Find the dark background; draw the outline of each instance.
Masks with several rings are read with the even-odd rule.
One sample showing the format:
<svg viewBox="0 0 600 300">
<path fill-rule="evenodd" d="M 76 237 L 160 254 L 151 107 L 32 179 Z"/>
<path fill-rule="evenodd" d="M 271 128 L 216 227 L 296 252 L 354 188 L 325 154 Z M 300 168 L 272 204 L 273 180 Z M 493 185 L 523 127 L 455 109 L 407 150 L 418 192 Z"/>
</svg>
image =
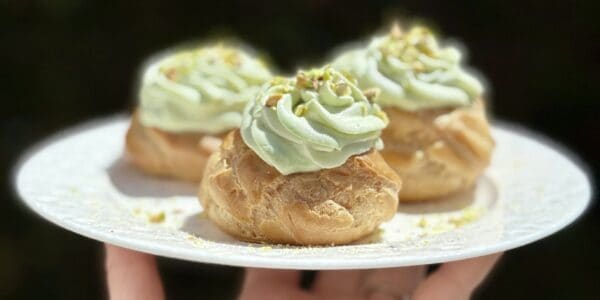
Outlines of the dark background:
<svg viewBox="0 0 600 300">
<path fill-rule="evenodd" d="M 285 72 L 293 72 L 298 64 L 316 61 L 338 44 L 366 36 L 395 16 L 413 17 L 426 20 L 444 35 L 461 39 L 470 50 L 469 63 L 483 72 L 491 83 L 494 114 L 496 118 L 518 123 L 542 133 L 569 147 L 585 161 L 593 179 L 598 177 L 600 141 L 598 85 L 600 29 L 597 19 L 600 8 L 591 1 L 426 1 L 320 1 L 196 1 L 192 4 L 169 1 L 88 1 L 64 0 L 44 1 L 2 1 L 0 5 L 0 176 L 2 201 L 0 205 L 0 299 L 100 299 L 106 296 L 102 275 L 101 244 L 61 229 L 35 216 L 19 204 L 10 185 L 10 171 L 21 152 L 40 139 L 68 126 L 128 109 L 135 99 L 132 87 L 139 65 L 148 55 L 179 42 L 223 34 L 235 35 L 258 48 L 269 52 L 273 61 Z M 478 294 L 478 299 L 596 299 L 600 282 L 599 207 L 594 203 L 579 221 L 549 238 L 507 253 L 491 278 Z M 238 291 L 242 269 L 159 259 L 170 299 L 231 299 Z"/>
</svg>

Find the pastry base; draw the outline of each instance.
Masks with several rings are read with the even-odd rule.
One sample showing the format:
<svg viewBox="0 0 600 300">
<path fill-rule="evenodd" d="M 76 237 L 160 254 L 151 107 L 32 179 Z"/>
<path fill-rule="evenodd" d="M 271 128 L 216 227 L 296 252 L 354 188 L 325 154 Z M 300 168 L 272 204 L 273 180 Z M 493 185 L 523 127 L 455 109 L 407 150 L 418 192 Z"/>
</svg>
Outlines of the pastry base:
<svg viewBox="0 0 600 300">
<path fill-rule="evenodd" d="M 145 172 L 153 175 L 170 177 L 187 181 L 200 182 L 207 160 L 211 153 L 217 149 L 221 142 L 221 138 L 197 133 L 171 133 L 155 128 L 146 127 L 140 123 L 137 113 L 132 116 L 131 123 L 126 136 L 126 159 Z"/>
<path fill-rule="evenodd" d="M 472 106 L 452 109 L 434 109 L 411 112 L 405 111 L 389 106 L 384 109 L 390 120 L 390 125 L 381 133 L 385 148 L 380 152 L 387 162 L 398 174 L 402 180 L 403 186 L 399 194 L 400 201 L 408 202 L 434 199 L 470 188 L 490 162 L 491 154 L 495 145 L 490 133 L 488 122 L 485 115 L 483 101 L 478 100 Z"/>
<path fill-rule="evenodd" d="M 282 244 L 317 245 L 345 244 L 356 240 L 374 231 L 380 223 L 393 217 L 397 209 L 397 195 L 401 185 L 401 181 L 394 171 L 388 166 L 377 151 L 372 151 L 349 158 L 345 164 L 339 167 L 312 172 L 283 175 L 262 160 L 243 142 L 238 129 L 226 136 L 219 151 L 214 153 L 209 159 L 200 188 L 199 197 L 203 207 L 209 218 L 224 231 L 246 241 Z"/>
</svg>

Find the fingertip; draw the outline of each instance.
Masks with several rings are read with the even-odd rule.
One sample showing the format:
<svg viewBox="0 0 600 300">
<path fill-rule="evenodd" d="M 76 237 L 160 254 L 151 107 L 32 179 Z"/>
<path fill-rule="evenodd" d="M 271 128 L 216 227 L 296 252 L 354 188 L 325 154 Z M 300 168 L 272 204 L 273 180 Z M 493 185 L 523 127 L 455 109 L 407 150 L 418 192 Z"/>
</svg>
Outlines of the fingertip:
<svg viewBox="0 0 600 300">
<path fill-rule="evenodd" d="M 428 277 L 415 291 L 412 299 L 419 300 L 465 299 L 469 299 L 471 295 L 475 290 L 483 281 L 491 271 L 496 263 L 502 255 L 501 253 L 494 254 L 442 264 L 440 268 Z"/>
</svg>

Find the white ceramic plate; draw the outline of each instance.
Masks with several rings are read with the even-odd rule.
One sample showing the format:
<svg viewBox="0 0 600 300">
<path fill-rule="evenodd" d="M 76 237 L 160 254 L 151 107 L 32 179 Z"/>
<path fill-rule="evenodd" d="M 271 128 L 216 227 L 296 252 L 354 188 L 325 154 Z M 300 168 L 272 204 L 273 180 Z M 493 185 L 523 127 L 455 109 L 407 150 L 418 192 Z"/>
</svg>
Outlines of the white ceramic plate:
<svg viewBox="0 0 600 300">
<path fill-rule="evenodd" d="M 23 159 L 15 177 L 16 188 L 23 201 L 33 210 L 55 224 L 93 239 L 157 255 L 200 262 L 240 266 L 299 269 L 336 269 L 393 267 L 436 263 L 479 256 L 518 247 L 550 235 L 573 221 L 584 211 L 591 197 L 590 184 L 585 174 L 562 153 L 512 127 L 494 127 L 493 134 L 497 144 L 491 165 L 472 191 L 437 203 L 401 205 L 394 219 L 382 225 L 380 230 L 369 237 L 351 245 L 323 247 L 298 247 L 282 245 L 251 244 L 238 241 L 221 232 L 204 217 L 196 197 L 197 186 L 145 176 L 122 161 L 123 142 L 129 119 L 122 115 L 86 124 L 67 131 L 44 142 Z"/>
</svg>

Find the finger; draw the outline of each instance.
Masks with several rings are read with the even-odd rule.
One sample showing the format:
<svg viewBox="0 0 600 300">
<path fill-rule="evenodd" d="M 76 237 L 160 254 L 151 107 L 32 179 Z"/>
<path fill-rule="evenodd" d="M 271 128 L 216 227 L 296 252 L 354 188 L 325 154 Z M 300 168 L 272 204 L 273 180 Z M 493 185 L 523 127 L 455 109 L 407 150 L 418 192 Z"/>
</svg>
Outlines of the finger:
<svg viewBox="0 0 600 300">
<path fill-rule="evenodd" d="M 311 290 L 316 294 L 322 297 L 327 297 L 331 298 L 334 296 L 338 297 L 344 295 L 355 295 L 358 293 L 362 276 L 367 271 L 361 270 L 337 270 L 335 271 L 322 271 L 317 273 L 315 281 Z"/>
<path fill-rule="evenodd" d="M 106 253 L 105 262 L 109 299 L 114 300 L 146 299 L 153 300 L 165 300 L 164 291 L 158 270 L 155 258 L 151 255 L 138 252 L 106 244 L 105 247 Z"/>
<path fill-rule="evenodd" d="M 239 298 L 240 300 L 271 299 L 288 299 L 301 300 L 310 299 L 309 295 L 300 288 L 300 272 L 293 270 L 276 270 L 270 269 L 248 268 L 245 275 L 242 291 Z"/>
<path fill-rule="evenodd" d="M 410 296 L 424 278 L 426 269 L 425 266 L 414 266 L 412 267 L 394 268 L 371 270 L 365 278 L 363 283 L 362 292 L 367 299 L 384 299 L 392 297 L 397 299 Z"/>
<path fill-rule="evenodd" d="M 481 283 L 492 269 L 497 260 L 501 257 L 501 253 L 492 255 L 442 264 L 439 269 L 428 277 L 422 284 L 417 287 L 413 296 L 413 300 L 434 300 L 457 299 L 469 299 L 473 292 Z"/>
</svg>

